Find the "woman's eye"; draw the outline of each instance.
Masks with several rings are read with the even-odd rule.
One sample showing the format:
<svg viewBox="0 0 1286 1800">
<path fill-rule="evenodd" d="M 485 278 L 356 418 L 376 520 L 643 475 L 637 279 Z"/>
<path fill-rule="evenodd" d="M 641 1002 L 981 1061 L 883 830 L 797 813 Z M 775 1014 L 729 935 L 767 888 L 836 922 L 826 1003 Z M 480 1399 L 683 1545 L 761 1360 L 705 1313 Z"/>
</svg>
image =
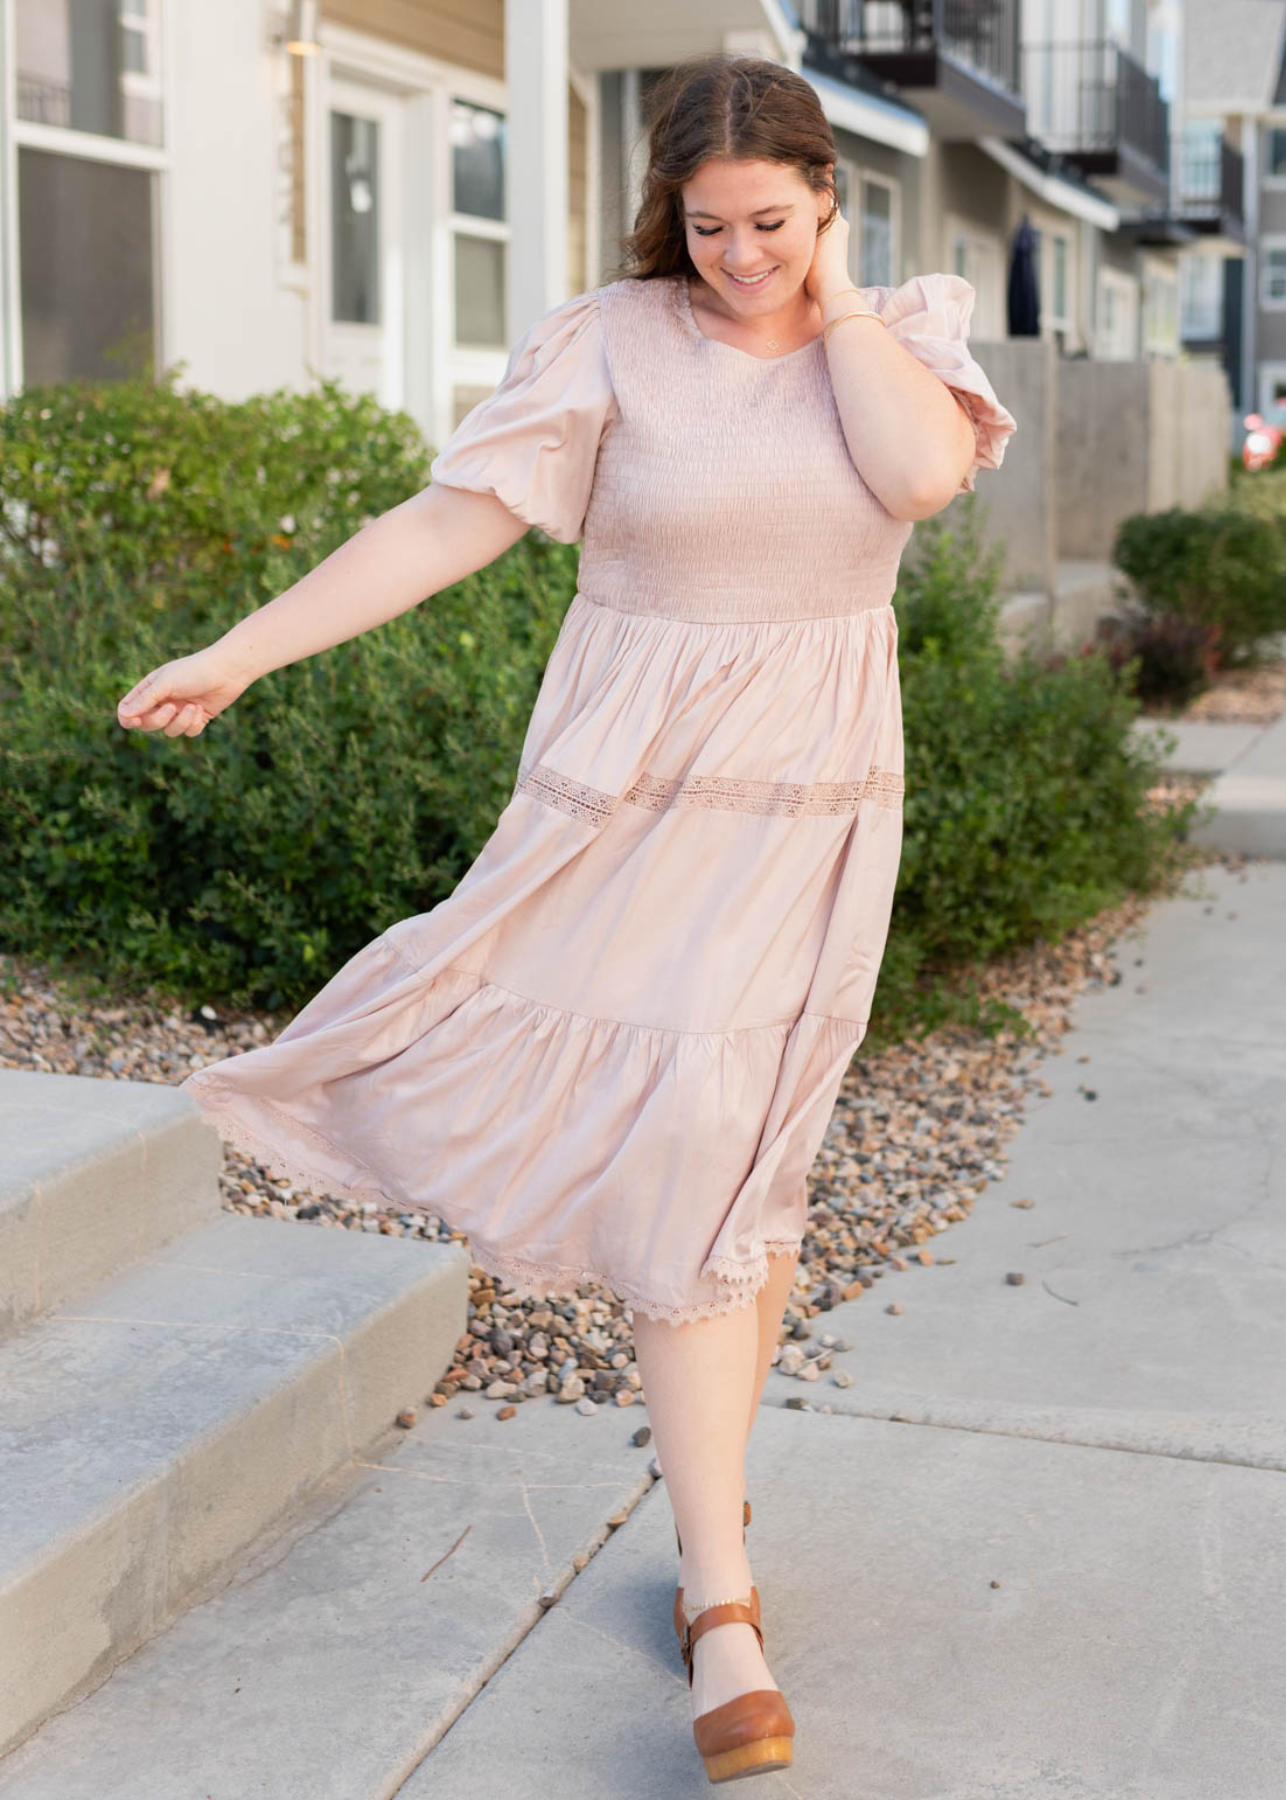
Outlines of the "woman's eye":
<svg viewBox="0 0 1286 1800">
<path fill-rule="evenodd" d="M 704 229 L 698 226 L 693 227 L 697 235 L 704 236 L 716 235 L 721 228 L 714 228 Z M 774 231 L 781 228 L 785 220 L 771 224 L 758 226 L 757 229 L 765 231 Z"/>
</svg>

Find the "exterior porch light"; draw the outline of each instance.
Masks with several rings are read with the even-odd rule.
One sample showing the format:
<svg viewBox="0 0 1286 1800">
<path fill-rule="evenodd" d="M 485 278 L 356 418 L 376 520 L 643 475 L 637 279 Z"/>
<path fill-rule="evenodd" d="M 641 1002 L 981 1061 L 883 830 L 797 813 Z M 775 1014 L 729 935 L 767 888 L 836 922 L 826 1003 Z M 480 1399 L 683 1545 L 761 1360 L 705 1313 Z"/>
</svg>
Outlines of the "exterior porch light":
<svg viewBox="0 0 1286 1800">
<path fill-rule="evenodd" d="M 320 54 L 321 47 L 317 32 L 317 0 L 291 0 L 283 47 L 290 54 L 303 56 Z"/>
</svg>

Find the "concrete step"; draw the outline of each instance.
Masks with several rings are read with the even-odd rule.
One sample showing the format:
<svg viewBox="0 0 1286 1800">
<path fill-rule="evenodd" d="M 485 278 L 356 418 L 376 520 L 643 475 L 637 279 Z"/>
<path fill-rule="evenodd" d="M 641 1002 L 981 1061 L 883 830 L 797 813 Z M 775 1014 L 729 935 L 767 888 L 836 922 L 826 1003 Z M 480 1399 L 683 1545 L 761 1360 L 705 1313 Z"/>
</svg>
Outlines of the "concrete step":
<svg viewBox="0 0 1286 1800">
<path fill-rule="evenodd" d="M 468 1249 L 222 1213 L 0 1344 L 0 1469 L 0 1753 L 17 1744 L 167 1625 L 205 1584 L 222 1577 L 256 1539 L 388 1432 L 402 1407 L 421 1403 L 448 1366 L 467 1319 Z"/>
<path fill-rule="evenodd" d="M 219 1215 L 220 1144 L 188 1096 L 167 1085 L 0 1069 L 0 1339 L 23 1327 L 47 1310 L 64 1306 L 145 1254 Z"/>
<path fill-rule="evenodd" d="M 1221 773 L 1248 751 L 1263 733 L 1264 727 L 1227 722 L 1173 721 L 1142 715 L 1133 721 L 1133 730 L 1140 736 L 1154 739 L 1161 749 L 1167 768 L 1177 773 L 1211 776 Z"/>
<path fill-rule="evenodd" d="M 1015 589 L 1005 596 L 997 622 L 1001 639 L 1010 653 L 1016 653 L 1025 642 L 1042 655 L 1056 650 L 1076 652 L 1084 642 L 1093 640 L 1099 619 L 1119 611 L 1132 585 L 1111 562 L 1063 558 L 1055 563 L 1052 587 Z"/>
<path fill-rule="evenodd" d="M 1231 852 L 1286 861 L 1286 716 L 1267 728 L 1217 776 L 1206 796 L 1217 809 L 1215 817 L 1193 829 L 1193 841 Z"/>
<path fill-rule="evenodd" d="M 7 1800 L 276 1800 L 384 1800 L 395 1793 L 533 1631 L 627 1512 L 657 1484 L 648 1469 L 654 1452 L 630 1441 L 646 1416 L 642 1405 L 602 1407 L 590 1418 L 546 1398 L 526 1400 L 508 1422 L 474 1397 L 474 1418 L 460 1419 L 460 1400 L 431 1411 L 318 1492 L 275 1537 L 265 1537 L 236 1568 L 76 1705 L 63 1711 L 0 1762 L 0 1790 Z M 657 1517 L 658 1556 L 645 1581 L 664 1680 L 677 1692 L 682 1671 L 668 1622 L 677 1564 L 672 1530 Z M 632 1712 L 633 1692 L 582 1694 L 602 1730 Z M 550 1791 L 550 1765 L 511 1791 L 524 1796 Z M 226 1504 L 236 1506 L 245 1464 L 225 1486 Z M 551 1695 L 563 1685 L 556 1662 L 544 1671 Z M 520 1736 L 527 1723 L 516 1715 L 508 1724 Z M 670 1517 L 664 1495 L 652 1500 Z"/>
<path fill-rule="evenodd" d="M 1165 742 L 1162 733 L 1170 733 L 1176 741 L 1165 750 L 1166 766 L 1174 771 L 1215 777 L 1203 795 L 1203 803 L 1215 809 L 1213 815 L 1199 819 L 1190 832 L 1192 842 L 1230 853 L 1286 860 L 1286 721 L 1286 716 L 1267 726 L 1209 723 L 1179 723 L 1141 717 L 1133 722 L 1136 732 Z"/>
</svg>

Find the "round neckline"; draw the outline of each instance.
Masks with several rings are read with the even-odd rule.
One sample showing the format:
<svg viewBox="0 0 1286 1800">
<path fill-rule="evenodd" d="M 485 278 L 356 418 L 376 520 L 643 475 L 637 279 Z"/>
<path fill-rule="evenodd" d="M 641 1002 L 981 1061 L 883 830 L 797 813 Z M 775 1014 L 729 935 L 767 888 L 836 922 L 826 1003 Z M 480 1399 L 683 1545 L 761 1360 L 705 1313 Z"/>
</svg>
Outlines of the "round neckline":
<svg viewBox="0 0 1286 1800">
<path fill-rule="evenodd" d="M 689 332 L 700 342 L 712 345 L 754 362 L 769 364 L 782 364 L 811 350 L 823 341 L 824 334 L 820 333 L 813 339 L 791 351 L 778 355 L 760 356 L 703 333 L 696 320 L 691 303 L 689 279 L 686 273 L 680 273 L 674 277 L 677 287 L 678 311 Z"/>
</svg>

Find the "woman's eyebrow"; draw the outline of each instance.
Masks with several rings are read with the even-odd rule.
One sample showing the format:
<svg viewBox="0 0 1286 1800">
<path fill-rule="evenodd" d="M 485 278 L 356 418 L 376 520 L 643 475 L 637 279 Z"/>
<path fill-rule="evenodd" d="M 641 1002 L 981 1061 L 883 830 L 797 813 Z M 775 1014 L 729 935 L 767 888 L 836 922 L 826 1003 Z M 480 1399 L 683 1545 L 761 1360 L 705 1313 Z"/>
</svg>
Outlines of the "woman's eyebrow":
<svg viewBox="0 0 1286 1800">
<path fill-rule="evenodd" d="M 794 202 L 780 205 L 768 206 L 758 209 L 749 216 L 756 217 L 764 213 L 787 213 L 794 210 Z M 704 218 L 720 220 L 720 216 L 709 212 L 689 210 L 685 208 L 685 216 L 691 218 Z"/>
</svg>

